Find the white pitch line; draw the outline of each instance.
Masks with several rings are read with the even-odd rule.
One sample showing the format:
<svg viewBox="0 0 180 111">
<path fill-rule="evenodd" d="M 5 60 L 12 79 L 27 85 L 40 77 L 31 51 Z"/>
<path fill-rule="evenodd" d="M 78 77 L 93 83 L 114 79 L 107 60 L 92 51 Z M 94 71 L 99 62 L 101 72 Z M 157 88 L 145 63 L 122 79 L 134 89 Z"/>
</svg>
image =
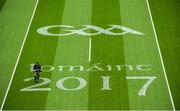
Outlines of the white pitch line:
<svg viewBox="0 0 180 111">
<path fill-rule="evenodd" d="M 37 0 L 36 3 L 32 16 L 30 20 L 30 24 L 29 22 L 28 28 L 26 32 L 25 37 L 21 46 L 21 48 L 17 59 L 15 64 L 11 78 L 7 89 L 5 95 L 4 100 L 3 98 L 3 103 L 2 103 L 0 111 L 3 110 L 3 107 L 5 103 L 9 90 L 14 76 L 17 66 L 19 62 L 19 60 L 21 56 L 22 52 L 26 39 L 29 32 L 30 27 L 35 14 L 39 1 L 40 0 Z"/>
<path fill-rule="evenodd" d="M 168 89 L 169 94 L 173 109 L 175 111 L 174 101 L 173 100 L 170 88 L 169 83 L 167 78 L 167 74 L 165 68 L 162 56 L 159 43 L 157 36 L 156 30 L 154 24 L 152 16 L 151 11 L 149 4 L 149 2 L 150 1 L 146 0 L 147 5 L 150 17 L 153 29 L 156 41 L 158 50 L 160 57 L 161 63 L 163 70 L 166 82 Z"/>
<path fill-rule="evenodd" d="M 91 62 L 91 38 L 89 38 L 89 62 Z"/>
</svg>

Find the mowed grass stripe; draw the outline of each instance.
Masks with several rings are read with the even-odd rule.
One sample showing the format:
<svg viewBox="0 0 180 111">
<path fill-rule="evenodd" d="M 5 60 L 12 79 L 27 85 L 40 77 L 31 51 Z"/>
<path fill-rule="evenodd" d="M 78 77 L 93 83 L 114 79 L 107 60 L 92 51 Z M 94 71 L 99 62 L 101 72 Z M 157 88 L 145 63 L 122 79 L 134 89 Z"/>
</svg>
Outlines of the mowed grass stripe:
<svg viewBox="0 0 180 111">
<path fill-rule="evenodd" d="M 33 85 L 34 85 L 34 81 L 33 80 L 29 82 L 24 82 L 22 81 L 26 78 L 33 77 L 33 73 L 31 72 L 30 71 L 30 64 L 35 62 L 39 62 L 42 64 L 53 64 L 57 45 L 57 42 L 58 38 L 50 38 L 39 35 L 36 31 L 38 28 L 51 23 L 52 24 L 56 24 L 60 22 L 58 21 L 61 21 L 63 9 L 63 4 L 64 6 L 63 0 L 59 5 L 59 0 L 55 0 L 51 1 L 47 0 L 40 0 L 37 9 L 32 23 L 30 28 L 26 42 L 18 65 L 17 68 L 9 93 L 4 106 L 4 109 L 9 110 L 16 110 L 29 109 L 27 110 L 34 109 L 44 109 L 46 103 L 46 99 L 48 92 L 21 92 L 20 89 L 26 87 Z M 41 72 L 43 77 L 51 78 L 51 77 L 50 73 Z M 56 10 L 59 12 L 52 12 L 52 10 Z M 47 87 L 50 85 L 46 85 L 43 87 Z"/>
<path fill-rule="evenodd" d="M 0 13 L 3 8 L 6 1 L 7 0 L 1 0 L 0 3 Z"/>
<path fill-rule="evenodd" d="M 180 94 L 179 96 L 180 91 L 180 87 L 179 83 L 180 77 L 179 72 L 180 74 L 179 66 L 180 68 L 180 63 L 179 59 L 180 55 L 180 50 L 179 39 L 180 35 L 179 30 L 180 23 L 179 18 L 180 20 L 180 14 L 178 13 L 180 8 L 179 5 L 180 5 L 180 1 L 174 0 L 168 1 L 170 0 L 163 0 L 155 1 L 157 0 L 153 0 L 149 1 L 152 13 L 152 14 L 156 29 L 161 50 L 166 69 L 169 82 L 173 98 L 175 104 L 176 110 L 180 110 Z"/>
<path fill-rule="evenodd" d="M 122 24 L 144 33 L 144 35 L 142 36 L 135 36 L 130 34 L 124 35 L 124 43 L 126 63 L 128 64 L 139 65 L 153 65 L 149 68 L 153 69 L 149 71 L 140 71 L 136 70 L 132 71 L 127 71 L 127 75 L 130 76 L 136 76 L 140 77 L 145 76 L 156 76 L 156 79 L 148 88 L 145 96 L 139 96 L 138 93 L 140 89 L 144 84 L 146 80 L 129 80 L 128 83 L 129 95 L 130 109 L 137 110 L 172 110 L 171 99 L 170 101 L 168 90 L 164 76 L 164 74 L 158 50 L 155 38 L 151 21 L 146 2 L 146 0 L 120 0 L 121 10 L 121 16 Z"/>
<path fill-rule="evenodd" d="M 97 71 L 95 72 L 90 72 L 89 81 L 89 102 L 88 106 L 90 110 L 96 109 L 101 110 L 110 110 L 129 109 L 129 104 L 128 91 L 126 77 L 126 72 L 124 71 L 118 72 L 120 71 Z M 123 41 L 122 36 L 112 36 L 103 34 L 99 34 L 101 35 L 92 36 L 92 59 L 91 64 L 94 64 L 101 63 L 97 65 L 110 65 L 125 64 L 124 55 L 124 49 L 123 45 L 124 45 Z M 121 25 L 121 20 L 120 11 L 119 0 L 93 0 L 92 5 L 92 24 L 104 28 L 109 28 L 108 24 L 109 25 L 112 24 L 116 24 Z M 112 90 L 103 91 L 101 90 L 102 86 L 102 80 L 101 76 L 110 76 L 110 86 Z M 118 30 L 112 30 L 116 32 Z"/>
<path fill-rule="evenodd" d="M 46 109 L 58 109 L 64 110 L 68 109 L 69 110 L 88 109 L 88 82 L 89 84 L 88 78 L 89 76 L 87 71 L 81 71 L 77 68 L 76 67 L 73 71 L 69 71 L 69 68 L 65 67 L 64 71 L 59 71 L 58 69 L 52 73 L 52 81 L 51 86 L 52 90 L 53 91 L 49 92 L 46 106 Z M 88 56 L 88 50 L 89 36 L 85 36 L 74 34 L 72 35 L 61 37 L 59 37 L 58 44 L 55 57 L 54 66 L 61 66 L 59 65 L 66 66 L 70 65 L 74 66 L 77 65 L 81 65 L 85 67 L 89 67 Z M 74 29 L 79 29 L 85 25 L 91 24 L 91 0 L 66 0 L 65 3 L 62 22 L 60 22 L 57 24 L 74 26 L 76 28 Z M 87 86 L 80 90 L 74 91 L 68 91 L 57 88 L 56 84 L 58 80 L 62 79 L 68 77 L 79 77 L 87 81 Z M 70 79 L 64 82 L 64 86 L 71 89 L 75 88 L 80 85 L 78 81 L 73 79 Z M 60 33 L 64 33 L 64 28 L 60 30 Z"/>
<path fill-rule="evenodd" d="M 3 100 L 11 78 L 15 63 L 16 63 L 22 43 L 23 39 L 24 39 L 27 28 L 33 12 L 36 1 L 34 0 L 27 1 L 23 0 L 9 0 L 4 4 L 3 8 L 0 13 L 0 28 L 1 26 L 0 39 L 1 43 L 0 44 L 1 49 L 0 50 L 0 60 L 1 68 L 4 69 L 0 71 L 0 80 L 2 85 L 0 85 L 0 105 L 2 105 Z M 18 30 L 16 30 L 17 28 L 18 26 Z"/>
</svg>

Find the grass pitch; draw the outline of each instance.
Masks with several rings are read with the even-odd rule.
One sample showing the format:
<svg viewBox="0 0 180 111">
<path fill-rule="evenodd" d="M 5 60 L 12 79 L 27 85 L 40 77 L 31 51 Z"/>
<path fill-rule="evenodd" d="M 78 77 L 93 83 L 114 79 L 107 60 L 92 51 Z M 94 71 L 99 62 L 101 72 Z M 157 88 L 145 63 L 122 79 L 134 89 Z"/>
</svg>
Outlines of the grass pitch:
<svg viewBox="0 0 180 111">
<path fill-rule="evenodd" d="M 153 17 L 156 11 L 152 15 L 150 6 L 148 0 L 62 0 L 32 0 L 25 11 L 31 13 L 24 21 L 29 21 L 26 26 L 21 26 L 21 32 L 24 32 L 24 38 L 18 38 L 18 41 L 22 41 L 21 45 L 14 44 L 21 53 L 13 56 L 17 57 L 14 69 L 11 76 L 10 82 L 4 82 L 9 84 L 7 90 L 0 91 L 3 96 L 1 109 L 6 110 L 53 110 L 53 109 L 60 110 L 175 110 L 175 104 L 179 101 L 173 101 L 173 97 L 170 87 L 172 87 L 168 80 L 169 75 L 166 71 L 165 66 L 167 62 L 164 63 L 160 46 L 157 32 L 154 24 Z M 37 83 L 34 82 L 33 77 L 32 67 L 35 62 L 39 62 L 42 66 L 41 80 Z M 17 37 L 23 35 L 22 33 L 16 35 Z M 23 0 L 19 3 L 25 4 Z"/>
</svg>

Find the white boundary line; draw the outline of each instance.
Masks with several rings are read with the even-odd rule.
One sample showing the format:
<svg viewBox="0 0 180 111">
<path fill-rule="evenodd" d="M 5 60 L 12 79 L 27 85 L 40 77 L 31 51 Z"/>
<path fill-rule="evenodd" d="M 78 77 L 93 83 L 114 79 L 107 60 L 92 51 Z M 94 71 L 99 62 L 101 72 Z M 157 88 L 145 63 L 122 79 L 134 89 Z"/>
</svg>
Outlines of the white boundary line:
<svg viewBox="0 0 180 111">
<path fill-rule="evenodd" d="M 89 62 L 91 62 L 91 38 L 89 38 Z"/>
<path fill-rule="evenodd" d="M 3 103 L 2 103 L 0 111 L 2 111 L 3 107 L 7 97 L 12 81 L 16 70 L 17 66 L 19 62 L 20 56 L 21 56 L 24 45 L 27 38 L 27 36 L 29 32 L 30 27 L 36 11 L 39 1 L 40 0 L 37 0 L 32 16 L 30 22 L 28 26 L 28 28 L 26 32 L 25 37 L 22 44 L 17 60 L 14 68 L 13 71 L 8 87 L 6 91 L 5 96 L 3 100 Z M 149 4 L 149 2 L 150 1 L 146 0 L 147 4 L 150 17 L 152 24 L 153 29 L 156 41 L 158 50 L 159 52 L 161 63 L 163 70 L 165 78 L 167 84 L 168 90 L 172 105 L 174 111 L 175 111 L 175 108 L 172 96 L 170 89 L 169 83 L 168 81 L 166 72 L 164 64 L 162 57 L 162 56 L 158 40 L 156 31 L 153 20 Z M 91 60 L 91 37 L 89 40 L 89 63 Z"/>
<path fill-rule="evenodd" d="M 7 89 L 5 95 L 4 100 L 3 98 L 3 103 L 2 103 L 0 111 L 4 110 L 3 109 L 3 107 L 5 103 L 9 90 L 14 76 L 17 66 L 19 62 L 19 58 L 20 59 L 23 48 L 28 34 L 29 32 L 30 27 L 35 14 L 37 6 L 38 6 L 39 0 L 37 0 L 36 3 L 33 13 L 31 17 L 30 24 L 29 22 L 28 28 L 26 32 L 25 37 L 21 46 L 21 48 L 17 59 L 15 64 L 11 78 Z"/>
<path fill-rule="evenodd" d="M 159 42 L 158 40 L 156 31 L 153 20 L 150 7 L 149 4 L 149 0 L 146 0 L 147 5 L 150 17 L 153 29 L 156 41 L 158 50 L 160 57 L 161 63 L 163 70 L 165 78 L 166 81 L 169 94 L 173 109 L 175 111 L 175 108 L 172 96 L 169 84 L 167 77 L 167 75 L 164 64 L 161 52 Z"/>
</svg>

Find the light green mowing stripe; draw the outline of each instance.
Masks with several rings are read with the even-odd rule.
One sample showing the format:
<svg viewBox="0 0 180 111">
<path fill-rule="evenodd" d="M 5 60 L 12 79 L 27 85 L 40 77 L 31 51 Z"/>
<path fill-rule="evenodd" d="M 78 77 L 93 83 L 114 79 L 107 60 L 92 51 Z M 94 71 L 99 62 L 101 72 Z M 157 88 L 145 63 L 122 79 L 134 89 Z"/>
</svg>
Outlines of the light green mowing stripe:
<svg viewBox="0 0 180 111">
<path fill-rule="evenodd" d="M 96 68 L 97 66 L 104 69 L 100 70 L 92 71 L 90 73 L 89 82 L 90 80 L 89 87 L 89 109 L 92 110 L 128 110 L 129 108 L 129 104 L 128 91 L 126 79 L 126 72 L 124 71 L 117 71 L 115 67 L 118 65 L 125 64 L 124 58 L 123 39 L 121 35 L 116 35 L 118 36 L 103 34 L 103 33 L 92 37 L 92 59 L 91 64 L 96 64 Z M 102 28 L 106 30 L 112 26 L 109 25 L 113 24 L 117 25 L 121 25 L 120 10 L 119 0 L 93 0 L 92 17 L 92 24 Z M 102 90 L 103 85 L 102 80 L 102 76 L 110 77 L 109 81 L 110 90 Z M 108 71 L 105 67 L 107 65 L 113 66 L 112 71 Z M 121 32 L 121 30 L 115 29 L 109 31 L 116 33 Z"/>
<path fill-rule="evenodd" d="M 68 77 L 79 77 L 85 79 L 88 85 L 88 72 L 86 71 L 80 71 L 77 67 L 72 71 L 71 72 L 67 66 L 61 73 L 58 69 L 54 72 L 52 74 L 52 81 L 51 86 L 52 90 L 53 91 L 49 92 L 47 101 L 46 105 L 46 109 L 63 109 L 61 110 L 70 109 L 87 109 L 88 107 L 88 86 L 80 90 L 74 91 L 68 91 L 61 89 L 57 88 L 56 84 L 58 80 Z M 73 65 L 71 66 L 81 65 L 88 68 L 89 64 L 88 58 L 89 52 L 89 36 L 83 36 L 74 34 L 72 35 L 61 37 L 56 37 L 54 38 L 59 38 L 54 62 L 54 66 L 60 66 L 60 65 L 64 66 Z M 77 29 L 83 27 L 82 25 L 86 25 L 91 24 L 91 0 L 66 0 L 64 9 L 62 22 L 57 23 L 57 24 L 68 25 L 76 27 Z M 73 89 L 79 86 L 79 82 L 74 79 L 70 79 L 66 81 L 65 80 L 64 85 L 66 88 Z M 63 28 L 62 30 L 61 28 L 61 33 L 65 33 Z"/>
<path fill-rule="evenodd" d="M 168 91 L 168 90 L 163 70 L 161 63 L 159 54 L 152 25 L 146 2 L 146 0 L 118 0 L 120 1 L 121 9 L 121 16 L 122 24 L 144 33 L 144 35 L 140 36 L 135 36 L 130 34 L 126 35 L 124 35 L 124 46 L 125 52 L 126 64 L 139 65 L 152 65 L 147 67 L 147 66 L 142 68 L 146 70 L 147 71 L 138 70 L 134 68 L 132 72 L 127 70 L 127 75 L 130 76 L 144 77 L 149 76 L 155 76 L 156 78 L 148 88 L 145 95 L 138 95 L 139 90 L 140 90 L 147 80 L 129 80 L 128 83 L 130 109 L 136 109 L 151 110 L 155 109 L 156 110 L 172 110 L 172 106 Z M 148 72 L 147 69 L 151 69 L 152 70 L 148 70 Z"/>
<path fill-rule="evenodd" d="M 22 91 L 22 88 L 24 88 L 35 85 L 36 84 L 33 79 L 33 75 L 34 75 L 30 70 L 30 64 L 34 63 L 35 62 L 41 62 L 39 63 L 43 65 L 46 64 L 53 64 L 54 60 L 54 56 L 56 51 L 57 43 L 57 38 L 51 38 L 45 37 L 42 35 L 38 34 L 36 30 L 40 27 L 41 27 L 48 24 L 56 24 L 60 22 L 61 21 L 64 3 L 62 0 L 60 4 L 59 5 L 59 0 L 55 0 L 51 1 L 47 0 L 40 0 L 35 13 L 25 44 L 22 52 L 21 57 L 14 76 L 8 95 L 3 109 L 10 110 L 16 110 L 29 109 L 27 110 L 34 109 L 44 109 L 46 103 L 46 99 L 48 92 L 49 91 Z M 51 75 L 50 72 L 42 72 L 42 77 L 45 77 L 50 79 Z M 40 86 L 43 88 L 49 87 L 49 84 L 48 84 Z M 30 81 L 23 81 L 23 80 L 28 78 L 32 78 L 32 80 Z"/>
<path fill-rule="evenodd" d="M 28 22 L 26 21 L 29 21 L 33 11 L 36 0 L 27 0 L 29 1 L 23 0 L 3 0 L 5 3 L 0 13 L 0 30 L 1 28 L 0 35 L 0 67 L 4 70 L 0 70 L 0 79 L 1 83 L 0 88 L 0 106 L 1 106 L 3 99 L 11 77 L 15 63 L 17 59 L 24 36 L 28 26 Z"/>
</svg>

